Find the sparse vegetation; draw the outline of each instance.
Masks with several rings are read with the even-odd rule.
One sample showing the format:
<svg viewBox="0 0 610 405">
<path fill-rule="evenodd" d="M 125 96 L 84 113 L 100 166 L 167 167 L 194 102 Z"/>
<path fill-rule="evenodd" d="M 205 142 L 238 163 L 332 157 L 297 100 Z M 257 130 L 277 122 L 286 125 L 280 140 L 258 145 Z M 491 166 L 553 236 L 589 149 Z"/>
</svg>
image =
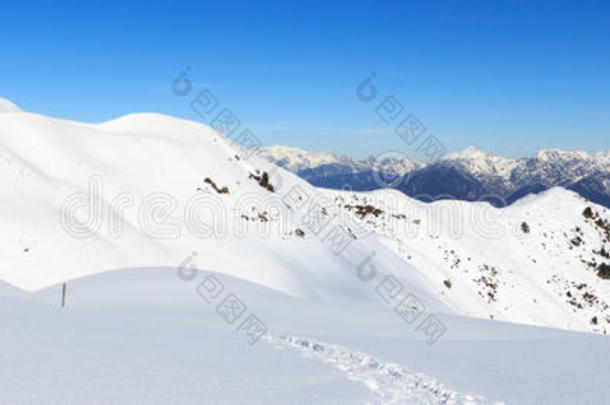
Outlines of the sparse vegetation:
<svg viewBox="0 0 610 405">
<path fill-rule="evenodd" d="M 599 249 L 601 250 L 595 251 L 594 249 L 593 253 L 601 256 L 605 258 L 610 259 L 610 253 L 607 251 L 606 251 L 604 246 L 603 246 Z"/>
<path fill-rule="evenodd" d="M 525 222 L 522 222 L 521 227 L 522 232 L 528 234 L 526 233 L 530 233 L 530 229 L 529 225 Z"/>
<path fill-rule="evenodd" d="M 365 217 L 370 214 L 377 218 L 384 212 L 380 209 L 369 204 L 365 205 L 352 205 L 346 204 L 344 207 L 350 211 L 355 209 L 355 215 L 361 219 Z"/>
<path fill-rule="evenodd" d="M 490 266 L 486 264 L 484 264 L 478 268 L 482 274 L 478 279 L 473 279 L 473 281 L 477 283 L 482 287 L 487 290 L 487 295 L 483 294 L 484 291 L 478 291 L 478 294 L 487 299 L 489 303 L 493 302 L 497 300 L 496 296 L 498 291 L 498 282 L 497 278 L 499 274 L 498 270 L 494 266 Z"/>
<path fill-rule="evenodd" d="M 274 186 L 269 182 L 269 177 L 268 173 L 264 171 L 260 175 L 252 173 L 249 174 L 249 178 L 255 180 L 262 187 L 266 189 L 271 192 L 275 192 Z"/>
<path fill-rule="evenodd" d="M 268 222 L 269 220 L 268 216 L 266 211 L 262 212 L 264 213 L 258 213 L 258 217 L 261 222 Z"/>
<path fill-rule="evenodd" d="M 574 246 L 579 246 L 584 243 L 584 242 L 580 236 L 577 236 L 570 241 Z"/>
<path fill-rule="evenodd" d="M 589 219 L 593 218 L 594 216 L 594 214 L 591 208 L 592 207 L 586 207 L 582 214 L 584 218 Z"/>
<path fill-rule="evenodd" d="M 218 194 L 227 194 L 230 192 L 229 191 L 228 187 L 225 186 L 221 188 L 219 188 L 216 184 L 211 178 L 207 177 L 204 179 L 204 183 L 206 183 L 210 185 Z"/>
<path fill-rule="evenodd" d="M 603 279 L 610 279 L 610 265 L 609 265 L 605 263 L 601 263 L 597 268 L 597 276 Z"/>
</svg>

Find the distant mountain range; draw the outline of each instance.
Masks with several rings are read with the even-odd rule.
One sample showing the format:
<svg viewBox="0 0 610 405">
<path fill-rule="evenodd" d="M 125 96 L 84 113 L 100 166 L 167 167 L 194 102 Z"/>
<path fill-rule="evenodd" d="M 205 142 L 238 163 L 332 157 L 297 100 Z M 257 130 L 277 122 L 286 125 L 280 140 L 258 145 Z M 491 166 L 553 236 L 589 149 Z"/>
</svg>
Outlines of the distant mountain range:
<svg viewBox="0 0 610 405">
<path fill-rule="evenodd" d="M 451 199 L 474 201 L 484 199 L 497 206 L 508 205 L 530 193 L 539 193 L 552 187 L 559 186 L 577 192 L 582 197 L 610 208 L 610 151 L 593 154 L 577 151 L 563 151 L 555 149 L 542 150 L 530 157 L 508 159 L 470 147 L 461 152 L 448 155 L 434 164 L 424 164 L 411 160 L 408 156 L 392 153 L 360 160 L 325 152 L 312 152 L 284 146 L 271 146 L 262 149 L 260 154 L 268 160 L 295 173 L 315 186 L 333 189 L 350 189 L 356 191 L 368 191 L 383 188 L 394 188 L 412 197 L 422 200 Z"/>
</svg>

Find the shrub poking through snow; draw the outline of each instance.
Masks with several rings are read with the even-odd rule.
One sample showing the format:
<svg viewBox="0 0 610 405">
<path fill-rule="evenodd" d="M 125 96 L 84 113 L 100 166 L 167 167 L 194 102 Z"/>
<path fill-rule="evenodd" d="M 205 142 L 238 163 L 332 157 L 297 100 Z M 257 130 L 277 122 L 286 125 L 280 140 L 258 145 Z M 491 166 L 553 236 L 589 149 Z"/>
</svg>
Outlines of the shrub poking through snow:
<svg viewBox="0 0 610 405">
<path fill-rule="evenodd" d="M 530 228 L 528 224 L 526 222 L 522 222 L 521 227 L 521 231 L 522 229 L 523 233 L 527 233 L 526 234 L 530 232 Z"/>
<path fill-rule="evenodd" d="M 259 175 L 252 173 L 249 174 L 249 178 L 253 179 L 262 187 L 266 189 L 271 192 L 275 192 L 273 185 L 269 183 L 269 176 L 267 172 L 261 172 L 263 173 Z"/>
<path fill-rule="evenodd" d="M 210 185 L 217 193 L 222 194 L 227 194 L 230 192 L 229 191 L 228 187 L 225 186 L 221 188 L 219 188 L 216 184 L 211 178 L 207 177 L 204 180 L 204 182 Z"/>
<path fill-rule="evenodd" d="M 610 265 L 609 265 L 605 263 L 601 263 L 597 268 L 597 276 L 603 279 L 610 279 Z"/>
<path fill-rule="evenodd" d="M 599 255 L 608 259 L 610 259 L 610 253 L 607 251 L 606 251 L 604 246 L 603 246 L 599 249 L 601 250 L 595 251 L 594 249 L 593 253 Z"/>
<path fill-rule="evenodd" d="M 369 214 L 373 215 L 376 218 L 380 216 L 384 211 L 369 204 L 365 205 L 351 205 L 347 204 L 343 207 L 349 210 L 355 210 L 355 215 L 361 219 L 365 217 Z"/>
<path fill-rule="evenodd" d="M 594 216 L 594 214 L 591 208 L 592 207 L 586 207 L 582 214 L 584 218 L 589 219 L 593 218 Z"/>
</svg>

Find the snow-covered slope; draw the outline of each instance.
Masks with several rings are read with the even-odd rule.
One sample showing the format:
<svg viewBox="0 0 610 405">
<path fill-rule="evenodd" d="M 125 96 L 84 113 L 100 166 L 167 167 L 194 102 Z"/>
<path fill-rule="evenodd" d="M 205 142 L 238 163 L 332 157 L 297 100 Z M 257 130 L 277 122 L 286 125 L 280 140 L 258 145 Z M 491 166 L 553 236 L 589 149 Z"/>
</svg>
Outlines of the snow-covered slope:
<svg viewBox="0 0 610 405">
<path fill-rule="evenodd" d="M 0 312 L 2 359 L 0 363 L 0 403 L 444 403 L 593 403 L 610 395 L 605 379 L 610 343 L 604 337 L 500 322 L 505 321 L 604 333 L 610 329 L 608 252 L 610 248 L 610 224 L 608 211 L 560 188 L 528 197 L 507 208 L 497 209 L 483 203 L 438 202 L 427 205 L 390 190 L 362 193 L 315 189 L 298 177 L 234 145 L 205 125 L 155 114 L 134 114 L 101 124 L 83 124 L 22 112 L 5 103 L 0 118 L 0 224 Z M 341 251 L 322 233 L 306 226 L 304 211 L 347 232 L 350 243 Z M 266 328 L 253 349 L 243 322 L 255 314 Z M 231 296 L 243 304 L 236 319 L 222 306 Z M 210 276 L 221 282 L 223 295 L 210 295 Z M 442 337 L 429 340 L 436 332 L 426 321 L 442 322 Z M 61 285 L 67 279 L 67 308 L 60 308 Z M 301 198 L 290 198 L 299 189 L 312 203 L 300 207 Z"/>
<path fill-rule="evenodd" d="M 374 291 L 354 276 L 354 268 L 362 259 L 362 253 L 377 246 L 382 252 L 377 259 L 388 269 L 396 269 L 426 301 L 427 287 L 419 282 L 417 273 L 405 271 L 400 258 L 373 238 L 356 241 L 338 255 L 321 238 L 303 238 L 298 230 L 304 227 L 294 208 L 281 201 L 285 194 L 297 185 L 307 190 L 313 199 L 318 192 L 299 178 L 255 156 L 245 159 L 245 154 L 205 125 L 155 114 L 134 114 L 101 124 L 82 124 L 24 112 L 0 114 L 0 179 L 3 189 L 0 199 L 0 220 L 3 230 L 0 234 L 0 279 L 25 289 L 34 290 L 66 280 L 108 270 L 153 266 L 176 266 L 195 252 L 197 266 L 249 280 L 300 297 L 324 300 L 376 300 Z"/>
<path fill-rule="evenodd" d="M 554 188 L 537 196 L 529 196 L 506 208 L 498 209 L 486 203 L 472 203 L 456 201 L 442 201 L 428 204 L 412 199 L 392 190 L 383 190 L 367 193 L 334 192 L 336 204 L 350 213 L 365 226 L 386 237 L 386 243 L 430 280 L 438 296 L 448 299 L 457 311 L 466 315 L 545 326 L 603 333 L 610 333 L 610 224 L 610 213 L 606 208 L 590 203 L 572 192 L 559 188 Z"/>
<path fill-rule="evenodd" d="M 311 205 L 298 209 L 285 201 L 295 187 L 318 199 L 328 194 L 309 186 L 306 182 L 254 155 L 249 156 L 205 125 L 154 114 L 134 114 L 102 124 L 82 124 L 22 112 L 0 114 L 0 177 L 5 191 L 0 199 L 0 217 L 5 231 L 0 236 L 0 279 L 31 290 L 102 271 L 135 267 L 176 266 L 189 257 L 197 266 L 252 281 L 295 296 L 323 301 L 378 302 L 375 290 L 354 275 L 372 251 L 377 268 L 396 275 L 431 308 L 472 316 L 602 333 L 610 330 L 610 287 L 597 274 L 610 249 L 606 227 L 608 216 L 605 208 L 588 203 L 566 190 L 554 189 L 535 198 L 531 197 L 500 211 L 484 203 L 439 202 L 427 205 L 390 190 L 367 193 L 332 192 L 327 209 Z M 340 253 L 322 236 L 307 228 L 302 213 L 312 207 L 331 219 L 335 213 L 326 212 L 336 204 L 354 222 L 342 224 L 354 240 Z M 591 205 L 593 216 L 585 219 L 583 211 Z"/>
<path fill-rule="evenodd" d="M 610 342 L 606 337 L 443 315 L 448 332 L 432 346 L 426 344 L 424 334 L 405 324 L 389 306 L 329 305 L 296 299 L 266 288 L 227 276 L 217 275 L 226 288 L 238 296 L 268 326 L 268 333 L 251 347 L 247 335 L 236 330 L 241 320 L 229 325 L 216 310 L 216 303 L 207 303 L 196 290 L 205 273 L 187 283 L 178 277 L 174 268 L 123 270 L 86 277 L 68 283 L 67 308 L 60 308 L 61 286 L 54 286 L 35 293 L 20 292 L 0 283 L 0 309 L 2 360 L 0 364 L 0 403 L 57 405 L 66 403 L 141 404 L 458 404 L 542 404 L 601 403 L 610 395 L 606 371 L 610 356 Z"/>
</svg>

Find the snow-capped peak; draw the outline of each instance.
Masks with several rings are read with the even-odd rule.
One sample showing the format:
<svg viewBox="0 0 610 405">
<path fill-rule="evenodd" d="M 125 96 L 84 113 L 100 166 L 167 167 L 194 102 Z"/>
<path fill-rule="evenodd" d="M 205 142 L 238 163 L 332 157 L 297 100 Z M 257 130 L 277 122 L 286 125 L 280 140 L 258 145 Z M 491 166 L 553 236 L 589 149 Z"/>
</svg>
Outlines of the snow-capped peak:
<svg viewBox="0 0 610 405">
<path fill-rule="evenodd" d="M 610 171 L 610 152 L 597 152 L 593 157 L 598 165 L 603 168 L 604 168 L 608 171 Z"/>
<path fill-rule="evenodd" d="M 542 161 L 546 162 L 550 161 L 579 159 L 582 160 L 589 160 L 593 157 L 587 153 L 583 151 L 563 151 L 558 149 L 552 148 L 554 149 L 544 149 L 537 152 L 533 157 Z"/>
<path fill-rule="evenodd" d="M 371 156 L 364 160 L 358 162 L 360 166 L 375 170 L 402 175 L 409 173 L 424 166 L 424 164 L 414 161 L 406 155 L 397 152 L 393 153 L 383 153 L 377 156 Z"/>
<path fill-rule="evenodd" d="M 260 151 L 260 155 L 267 159 L 267 160 L 293 172 L 297 172 L 307 169 L 313 169 L 323 165 L 332 164 L 337 164 L 348 167 L 349 171 L 353 172 L 357 172 L 373 170 L 381 170 L 396 173 L 401 175 L 423 167 L 424 165 L 414 161 L 404 154 L 397 152 L 389 151 L 362 159 L 356 160 L 344 155 L 340 155 L 330 152 L 312 152 L 297 148 L 277 145 L 263 148 Z"/>
<path fill-rule="evenodd" d="M 505 180 L 509 179 L 511 171 L 518 163 L 514 160 L 501 157 L 495 154 L 481 151 L 472 146 L 470 146 L 461 152 L 449 154 L 444 160 L 445 163 L 457 163 L 462 166 L 475 176 L 487 175 L 498 176 Z"/>
<path fill-rule="evenodd" d="M 345 157 L 339 156 L 331 152 L 310 152 L 299 148 L 277 145 L 261 148 L 260 154 L 280 166 L 291 171 L 297 171 L 322 165 L 327 164 L 349 161 L 350 159 Z"/>
<path fill-rule="evenodd" d="M 465 150 L 447 155 L 439 164 L 453 166 L 473 176 L 484 184 L 492 183 L 493 192 L 501 192 L 501 188 L 510 193 L 529 184 L 556 185 L 565 186 L 581 180 L 589 175 L 610 174 L 610 152 L 598 152 L 594 156 L 582 151 L 564 151 L 557 149 L 547 149 L 541 150 L 528 158 L 510 159 L 469 146 Z M 338 164 L 343 167 L 337 171 L 338 176 L 350 172 L 375 171 L 392 172 L 402 175 L 424 168 L 426 165 L 411 160 L 407 155 L 400 153 L 385 153 L 360 160 L 355 160 L 327 152 L 310 152 L 300 149 L 281 146 L 274 146 L 262 149 L 262 155 L 268 160 L 296 173 L 306 169 L 314 169 L 327 164 Z M 313 173 L 307 173 L 310 180 L 318 175 L 325 179 L 333 174 L 325 167 Z"/>
<path fill-rule="evenodd" d="M 469 146 L 461 152 L 458 152 L 450 154 L 446 157 L 447 159 L 464 158 L 484 158 L 492 154 L 488 153 L 479 150 L 475 147 L 471 145 L 472 146 Z"/>
</svg>

